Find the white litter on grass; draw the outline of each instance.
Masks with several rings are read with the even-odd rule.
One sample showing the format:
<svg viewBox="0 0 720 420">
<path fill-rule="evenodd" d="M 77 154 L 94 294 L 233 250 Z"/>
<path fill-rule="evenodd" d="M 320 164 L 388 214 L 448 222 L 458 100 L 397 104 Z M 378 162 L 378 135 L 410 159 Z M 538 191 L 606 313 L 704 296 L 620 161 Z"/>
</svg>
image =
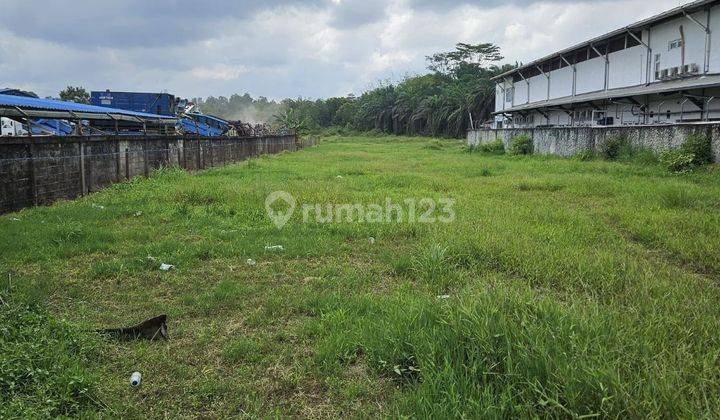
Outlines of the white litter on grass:
<svg viewBox="0 0 720 420">
<path fill-rule="evenodd" d="M 274 246 L 267 245 L 269 246 L 265 246 L 265 250 L 268 251 L 284 251 L 284 247 L 281 245 L 272 245 Z"/>
<path fill-rule="evenodd" d="M 370 244 L 372 245 L 375 244 L 375 238 L 373 237 L 369 237 L 369 239 L 368 239 Z"/>
<path fill-rule="evenodd" d="M 251 259 L 247 259 L 246 264 L 249 266 L 255 266 L 257 264 L 255 260 Z"/>
<path fill-rule="evenodd" d="M 437 298 L 439 299 L 446 300 L 444 299 L 448 299 L 452 296 L 448 295 L 438 295 Z"/>
<path fill-rule="evenodd" d="M 166 264 L 167 263 L 162 263 L 159 268 L 163 271 L 169 271 L 174 269 L 175 267 L 174 265 Z"/>
<path fill-rule="evenodd" d="M 135 388 L 140 386 L 142 378 L 142 376 L 140 372 L 135 372 L 131 375 L 130 379 L 130 383 L 131 387 Z"/>
<path fill-rule="evenodd" d="M 340 175 L 336 175 L 338 176 L 335 178 L 340 179 L 342 179 L 344 177 Z"/>
<path fill-rule="evenodd" d="M 101 205 L 96 204 L 92 203 L 94 204 L 91 204 L 91 207 L 96 209 L 103 210 L 105 209 L 105 207 Z"/>
<path fill-rule="evenodd" d="M 138 217 L 142 216 L 143 212 L 142 211 L 138 211 L 134 213 L 135 218 L 136 217 Z"/>
<path fill-rule="evenodd" d="M 9 220 L 13 221 L 20 221 L 20 219 L 18 218 L 17 218 L 14 217 Z"/>
</svg>

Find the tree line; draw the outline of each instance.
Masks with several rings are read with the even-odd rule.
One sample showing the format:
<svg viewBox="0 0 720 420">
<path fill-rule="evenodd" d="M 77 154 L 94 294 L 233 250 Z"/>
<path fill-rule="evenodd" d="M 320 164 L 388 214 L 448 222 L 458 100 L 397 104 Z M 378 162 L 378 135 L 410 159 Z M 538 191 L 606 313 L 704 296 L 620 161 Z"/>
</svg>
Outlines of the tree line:
<svg viewBox="0 0 720 420">
<path fill-rule="evenodd" d="M 286 99 L 278 102 L 262 97 L 256 99 L 247 94 L 192 99 L 202 112 L 231 120 L 240 120 L 244 122 L 267 122 L 304 132 L 317 132 L 333 128 L 339 131 L 374 132 L 401 135 L 425 135 L 441 137 L 463 137 L 468 128 L 480 126 L 492 117 L 495 100 L 495 88 L 492 78 L 517 66 L 508 64 L 498 65 L 503 59 L 498 46 L 490 43 L 470 44 L 458 43 L 453 51 L 439 53 L 426 57 L 428 73 L 422 75 L 410 76 L 398 83 L 382 83 L 358 96 L 352 95 L 322 99 Z M 69 87 L 59 94 L 64 99 L 87 103 L 90 97 L 82 87 Z"/>
<path fill-rule="evenodd" d="M 491 118 L 495 101 L 495 85 L 490 79 L 515 67 L 509 64 L 501 65 L 496 64 L 503 59 L 498 46 L 488 43 L 471 45 L 459 43 L 453 51 L 435 54 L 427 57 L 429 73 L 408 77 L 396 84 L 383 83 L 357 97 L 352 96 L 313 100 L 300 99 L 283 101 L 283 113 L 277 117 L 285 125 L 311 131 L 333 127 L 357 131 L 372 131 L 400 135 L 423 135 L 453 137 L 463 137 L 468 128 L 480 126 Z"/>
</svg>

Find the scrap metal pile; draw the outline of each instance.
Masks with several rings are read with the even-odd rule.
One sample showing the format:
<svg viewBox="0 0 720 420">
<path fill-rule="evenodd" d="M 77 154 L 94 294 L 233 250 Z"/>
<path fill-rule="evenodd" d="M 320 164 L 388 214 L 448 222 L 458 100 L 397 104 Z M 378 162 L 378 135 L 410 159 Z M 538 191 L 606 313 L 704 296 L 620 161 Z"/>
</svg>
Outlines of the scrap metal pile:
<svg viewBox="0 0 720 420">
<path fill-rule="evenodd" d="M 267 123 L 259 124 L 243 123 L 245 122 L 239 121 L 228 121 L 230 128 L 227 135 L 234 136 L 244 137 L 263 136 L 282 134 L 275 130 Z"/>
</svg>

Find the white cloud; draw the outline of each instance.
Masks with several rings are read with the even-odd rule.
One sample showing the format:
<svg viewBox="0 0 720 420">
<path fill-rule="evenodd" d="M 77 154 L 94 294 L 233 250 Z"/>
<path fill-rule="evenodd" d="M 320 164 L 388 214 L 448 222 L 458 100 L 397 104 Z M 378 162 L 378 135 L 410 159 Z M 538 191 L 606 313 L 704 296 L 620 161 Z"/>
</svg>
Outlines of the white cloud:
<svg viewBox="0 0 720 420">
<path fill-rule="evenodd" d="M 425 56 L 451 49 L 458 42 L 492 42 L 500 45 L 508 62 L 531 60 L 678 5 L 675 0 L 622 0 L 563 2 L 519 0 L 512 1 L 410 0 L 365 1 L 355 0 L 253 1 L 251 8 L 239 7 L 237 0 L 211 0 L 215 13 L 206 13 L 196 7 L 186 10 L 180 8 L 181 0 L 160 0 L 147 7 L 136 8 L 103 2 L 82 0 L 88 9 L 81 16 L 96 19 L 110 13 L 120 14 L 103 34 L 100 21 L 80 22 L 70 13 L 76 8 L 57 6 L 70 0 L 36 0 L 46 3 L 54 12 L 53 20 L 42 20 L 43 25 L 19 25 L 0 18 L 0 85 L 27 87 L 42 95 L 54 95 L 67 84 L 81 85 L 93 90 L 166 90 L 187 97 L 243 93 L 279 99 L 286 97 L 321 97 L 359 92 L 378 80 L 394 79 L 425 71 Z M 27 9 L 20 0 L 3 0 L 5 9 L 18 15 Z M 139 0 L 121 0 L 136 4 L 145 4 Z M 34 1 L 33 8 L 44 9 Z"/>
<path fill-rule="evenodd" d="M 213 80 L 230 81 L 238 79 L 240 76 L 248 71 L 246 67 L 241 65 L 233 66 L 222 64 L 217 64 L 210 67 L 196 67 L 190 70 L 190 74 L 194 77 L 206 80 Z"/>
</svg>

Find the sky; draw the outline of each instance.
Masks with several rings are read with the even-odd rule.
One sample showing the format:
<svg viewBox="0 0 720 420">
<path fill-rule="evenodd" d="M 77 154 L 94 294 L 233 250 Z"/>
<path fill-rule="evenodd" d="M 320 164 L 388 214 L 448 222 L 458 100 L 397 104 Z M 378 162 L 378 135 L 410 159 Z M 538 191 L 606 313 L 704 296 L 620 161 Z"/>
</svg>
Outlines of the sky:
<svg viewBox="0 0 720 420">
<path fill-rule="evenodd" d="M 42 96 L 55 96 L 66 85 L 79 85 L 91 90 L 167 91 L 183 97 L 202 97 L 248 93 L 269 98 L 319 98 L 359 94 L 383 81 L 395 82 L 406 76 L 425 73 L 425 56 L 452 49 L 456 43 L 493 42 L 501 47 L 506 62 L 529 61 L 682 4 L 677 0 L 536 1 L 530 0 L 83 0 L 0 0 L 0 86 L 32 90 Z"/>
</svg>

